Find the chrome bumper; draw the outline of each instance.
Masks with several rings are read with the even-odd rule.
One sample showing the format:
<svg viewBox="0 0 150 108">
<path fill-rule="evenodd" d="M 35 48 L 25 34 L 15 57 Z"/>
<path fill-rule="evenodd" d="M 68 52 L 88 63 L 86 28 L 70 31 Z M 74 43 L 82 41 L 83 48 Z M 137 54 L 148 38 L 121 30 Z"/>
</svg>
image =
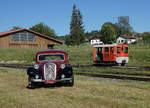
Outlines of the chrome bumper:
<svg viewBox="0 0 150 108">
<path fill-rule="evenodd" d="M 70 80 L 73 78 L 66 78 L 62 79 L 56 80 L 56 82 L 60 82 Z M 47 80 L 37 79 L 32 79 L 32 82 L 45 82 Z"/>
</svg>

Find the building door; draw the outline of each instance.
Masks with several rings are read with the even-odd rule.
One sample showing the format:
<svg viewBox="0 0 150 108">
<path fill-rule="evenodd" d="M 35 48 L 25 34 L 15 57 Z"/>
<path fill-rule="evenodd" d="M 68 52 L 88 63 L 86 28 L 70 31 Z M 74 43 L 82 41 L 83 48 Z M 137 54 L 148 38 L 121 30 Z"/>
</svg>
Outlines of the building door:
<svg viewBox="0 0 150 108">
<path fill-rule="evenodd" d="M 47 47 L 49 49 L 53 49 L 54 45 L 50 44 L 48 44 Z"/>
</svg>

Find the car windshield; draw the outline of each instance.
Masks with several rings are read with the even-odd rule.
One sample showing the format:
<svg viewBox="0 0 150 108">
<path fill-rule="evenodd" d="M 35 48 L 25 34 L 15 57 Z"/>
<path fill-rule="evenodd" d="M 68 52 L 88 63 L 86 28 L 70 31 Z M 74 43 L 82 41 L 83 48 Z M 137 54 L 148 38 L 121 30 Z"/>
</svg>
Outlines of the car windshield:
<svg viewBox="0 0 150 108">
<path fill-rule="evenodd" d="M 39 57 L 39 61 L 51 61 L 64 60 L 65 58 L 64 59 L 64 54 L 40 54 Z"/>
</svg>

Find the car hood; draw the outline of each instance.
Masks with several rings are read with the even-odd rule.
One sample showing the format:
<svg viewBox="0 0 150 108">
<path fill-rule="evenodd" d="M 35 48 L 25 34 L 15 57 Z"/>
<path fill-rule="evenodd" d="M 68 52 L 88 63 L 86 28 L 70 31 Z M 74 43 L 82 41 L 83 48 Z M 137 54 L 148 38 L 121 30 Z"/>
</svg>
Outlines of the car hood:
<svg viewBox="0 0 150 108">
<path fill-rule="evenodd" d="M 60 65 L 66 63 L 63 61 L 42 61 L 44 62 L 40 62 L 39 64 L 41 68 L 45 65 L 43 64 L 52 63 L 56 64 L 56 65 L 59 69 L 60 67 Z"/>
</svg>

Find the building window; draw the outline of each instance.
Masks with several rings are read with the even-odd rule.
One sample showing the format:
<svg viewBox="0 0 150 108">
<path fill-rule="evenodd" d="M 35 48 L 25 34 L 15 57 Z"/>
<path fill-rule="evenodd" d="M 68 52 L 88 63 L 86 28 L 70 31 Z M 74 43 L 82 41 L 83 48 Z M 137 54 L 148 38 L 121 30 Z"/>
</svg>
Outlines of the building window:
<svg viewBox="0 0 150 108">
<path fill-rule="evenodd" d="M 28 41 L 33 42 L 35 41 L 35 34 L 31 33 L 28 32 Z"/>
<path fill-rule="evenodd" d="M 18 42 L 16 41 L 27 42 L 34 42 L 35 40 L 35 34 L 25 31 L 21 31 L 23 32 L 20 32 L 12 34 L 12 41 Z"/>
<path fill-rule="evenodd" d="M 27 32 L 25 31 L 21 32 L 20 33 L 20 41 L 27 41 Z"/>
<path fill-rule="evenodd" d="M 49 44 L 47 45 L 48 49 L 53 49 L 54 47 L 54 45 Z"/>
<path fill-rule="evenodd" d="M 19 41 L 19 33 L 14 33 L 12 36 L 12 41 Z"/>
</svg>

